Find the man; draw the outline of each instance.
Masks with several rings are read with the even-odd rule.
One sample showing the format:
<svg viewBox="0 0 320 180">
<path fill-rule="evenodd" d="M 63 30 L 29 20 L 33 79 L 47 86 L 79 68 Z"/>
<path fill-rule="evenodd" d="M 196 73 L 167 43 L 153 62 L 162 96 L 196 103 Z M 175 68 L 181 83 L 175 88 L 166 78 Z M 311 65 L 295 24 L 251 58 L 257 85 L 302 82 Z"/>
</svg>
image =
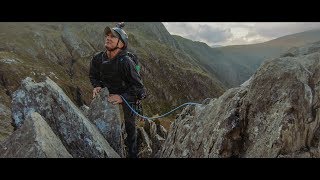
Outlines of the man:
<svg viewBox="0 0 320 180">
<path fill-rule="evenodd" d="M 97 53 L 93 58 L 91 62 L 89 75 L 91 83 L 94 87 L 93 92 L 93 98 L 100 92 L 102 88 L 107 87 L 110 93 L 109 97 L 107 98 L 108 102 L 115 104 L 121 104 L 124 112 L 125 128 L 127 135 L 126 144 L 128 148 L 128 154 L 130 158 L 136 158 L 138 153 L 137 144 L 137 136 L 136 121 L 134 113 L 129 109 L 120 96 L 121 95 L 130 103 L 131 107 L 137 107 L 137 105 L 145 96 L 144 86 L 140 76 L 135 67 L 134 63 L 128 54 L 127 48 L 128 46 L 128 37 L 123 28 L 124 24 L 119 22 L 115 28 L 106 27 L 104 31 L 105 37 L 105 46 L 106 50 L 103 52 Z"/>
</svg>

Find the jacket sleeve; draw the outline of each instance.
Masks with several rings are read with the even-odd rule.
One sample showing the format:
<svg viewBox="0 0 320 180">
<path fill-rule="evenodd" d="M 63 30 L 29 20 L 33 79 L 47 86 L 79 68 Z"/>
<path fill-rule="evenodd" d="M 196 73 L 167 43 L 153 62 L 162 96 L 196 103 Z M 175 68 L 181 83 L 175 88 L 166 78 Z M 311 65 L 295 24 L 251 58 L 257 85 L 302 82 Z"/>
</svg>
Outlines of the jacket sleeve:
<svg viewBox="0 0 320 180">
<path fill-rule="evenodd" d="M 94 55 L 90 63 L 89 75 L 90 81 L 92 85 L 94 88 L 97 87 L 102 87 L 101 79 L 100 77 L 99 66 L 99 62 L 97 56 L 99 55 Z"/>
<path fill-rule="evenodd" d="M 146 93 L 145 90 L 141 77 L 137 71 L 136 70 L 132 61 L 133 60 L 128 59 L 122 63 L 122 70 L 123 78 L 126 83 L 129 86 L 125 93 L 120 94 L 129 102 L 133 102 L 137 100 L 138 99 L 142 99 L 144 98 Z"/>
</svg>

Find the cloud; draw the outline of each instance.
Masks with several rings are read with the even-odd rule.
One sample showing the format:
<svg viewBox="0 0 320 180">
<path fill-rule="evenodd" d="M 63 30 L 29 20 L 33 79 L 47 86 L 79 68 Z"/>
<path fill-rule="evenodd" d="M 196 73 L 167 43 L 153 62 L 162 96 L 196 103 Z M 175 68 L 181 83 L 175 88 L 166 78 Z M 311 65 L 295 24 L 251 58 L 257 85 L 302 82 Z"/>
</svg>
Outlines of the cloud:
<svg viewBox="0 0 320 180">
<path fill-rule="evenodd" d="M 287 35 L 301 32 L 313 29 L 320 29 L 320 22 L 244 22 L 240 23 L 234 22 L 213 22 L 205 23 L 199 22 L 193 23 L 185 23 L 187 22 L 180 23 L 163 23 L 171 34 L 175 34 L 196 41 L 201 41 L 206 43 L 210 46 L 219 45 L 227 45 L 246 44 L 259 43 L 274 39 L 283 36 Z"/>
<path fill-rule="evenodd" d="M 182 36 L 186 36 L 195 32 L 197 28 L 197 27 L 198 26 L 193 23 L 163 23 L 167 29 L 171 34 L 174 34 Z"/>
<path fill-rule="evenodd" d="M 211 44 L 227 40 L 229 38 L 232 36 L 230 29 L 223 29 L 206 25 L 199 25 L 197 31 L 188 36 L 191 37 L 193 37 L 193 39 L 198 39 L 201 41 L 207 42 Z"/>
<path fill-rule="evenodd" d="M 215 44 L 218 42 L 222 42 L 227 40 L 228 39 L 232 36 L 230 29 L 231 28 L 224 28 L 212 26 L 206 24 L 186 23 L 164 23 L 164 24 L 170 33 L 173 34 L 179 35 L 192 40 L 204 42 L 210 45 Z"/>
<path fill-rule="evenodd" d="M 313 29 L 320 29 L 320 23 L 296 22 L 272 22 L 274 23 L 268 22 L 270 23 L 256 23 L 254 26 L 254 27 L 258 33 L 262 36 L 271 38 L 275 38 L 287 35 L 305 31 Z"/>
</svg>

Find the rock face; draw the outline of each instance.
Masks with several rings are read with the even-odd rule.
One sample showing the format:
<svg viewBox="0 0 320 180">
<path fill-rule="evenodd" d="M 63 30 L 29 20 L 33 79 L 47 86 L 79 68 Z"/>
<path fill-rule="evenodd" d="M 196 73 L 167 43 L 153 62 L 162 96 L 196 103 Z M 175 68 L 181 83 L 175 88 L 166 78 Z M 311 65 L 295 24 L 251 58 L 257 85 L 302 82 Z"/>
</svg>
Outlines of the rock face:
<svg viewBox="0 0 320 180">
<path fill-rule="evenodd" d="M 85 116 L 86 117 L 88 118 L 89 108 L 88 106 L 84 105 L 80 107 L 80 109 Z"/>
<path fill-rule="evenodd" d="M 267 60 L 250 79 L 241 86 L 237 88 L 230 89 L 220 97 L 212 100 L 206 105 L 186 108 L 172 125 L 171 129 L 160 153 L 160 157 L 320 157 L 319 145 L 320 135 L 320 118 L 319 110 L 320 104 L 319 100 L 320 86 L 320 51 L 318 42 L 294 50 L 294 52 L 275 59 Z"/>
<path fill-rule="evenodd" d="M 30 78 L 26 78 L 21 84 L 21 88 L 13 93 L 12 98 L 12 114 L 15 127 L 20 128 L 27 116 L 34 112 L 38 112 L 45 120 L 48 123 L 52 130 L 62 142 L 65 147 L 72 156 L 73 157 L 94 157 L 92 158 L 101 157 L 120 157 L 113 149 L 100 133 L 98 129 L 89 121 L 65 94 L 60 87 L 48 78 L 44 82 L 36 83 Z"/>
<path fill-rule="evenodd" d="M 161 125 L 159 121 L 153 121 L 145 120 L 143 127 L 140 127 L 136 130 L 138 130 L 138 142 L 139 152 L 138 157 L 143 158 L 154 158 L 158 157 L 158 153 L 161 149 L 164 142 L 167 136 L 167 132 L 163 126 Z"/>
<path fill-rule="evenodd" d="M 1 144 L 0 157 L 83 157 L 87 158 L 106 157 L 127 157 L 127 152 L 125 144 L 124 146 L 125 130 L 124 124 L 121 119 L 119 106 L 108 103 L 107 98 L 109 92 L 107 88 L 103 89 L 91 103 L 90 107 L 82 106 L 79 110 L 74 104 L 54 82 L 49 77 L 43 82 L 36 83 L 32 78 L 26 78 L 22 83 L 20 89 L 13 93 L 12 110 L 13 123 L 15 127 L 14 133 L 6 140 Z M 143 127 L 138 127 L 138 133 L 139 157 L 144 158 L 157 157 L 159 151 L 167 135 L 167 132 L 159 121 L 145 121 Z"/>
<path fill-rule="evenodd" d="M 93 101 L 92 101 L 88 111 L 88 119 L 96 125 L 100 132 L 109 143 L 110 145 L 121 157 L 125 157 L 125 148 L 124 141 L 122 135 L 122 125 L 120 117 L 119 105 L 113 105 L 107 101 L 107 97 L 109 94 L 108 88 L 104 88 Z"/>
<path fill-rule="evenodd" d="M 0 144 L 0 157 L 3 158 L 72 158 L 72 157 L 63 145 L 59 138 L 57 137 L 46 122 L 39 113 L 33 112 L 27 118 L 21 128 L 13 133 L 7 140 Z"/>
</svg>

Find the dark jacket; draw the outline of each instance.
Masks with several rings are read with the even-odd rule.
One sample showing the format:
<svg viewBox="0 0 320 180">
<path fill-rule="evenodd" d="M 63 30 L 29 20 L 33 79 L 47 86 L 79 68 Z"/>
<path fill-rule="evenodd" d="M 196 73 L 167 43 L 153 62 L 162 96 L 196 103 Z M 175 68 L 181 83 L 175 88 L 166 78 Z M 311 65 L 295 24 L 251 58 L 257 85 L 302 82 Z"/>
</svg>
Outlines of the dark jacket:
<svg viewBox="0 0 320 180">
<path fill-rule="evenodd" d="M 145 95 L 145 91 L 143 83 L 141 78 L 138 72 L 136 71 L 134 63 L 128 55 L 126 50 L 123 50 L 112 59 L 108 59 L 106 52 L 100 52 L 94 55 L 91 61 L 90 65 L 89 76 L 91 83 L 93 87 L 103 87 L 101 88 L 107 87 L 111 95 L 112 94 L 118 94 L 123 96 L 126 100 L 130 102 L 134 102 L 139 99 L 142 99 Z"/>
</svg>

